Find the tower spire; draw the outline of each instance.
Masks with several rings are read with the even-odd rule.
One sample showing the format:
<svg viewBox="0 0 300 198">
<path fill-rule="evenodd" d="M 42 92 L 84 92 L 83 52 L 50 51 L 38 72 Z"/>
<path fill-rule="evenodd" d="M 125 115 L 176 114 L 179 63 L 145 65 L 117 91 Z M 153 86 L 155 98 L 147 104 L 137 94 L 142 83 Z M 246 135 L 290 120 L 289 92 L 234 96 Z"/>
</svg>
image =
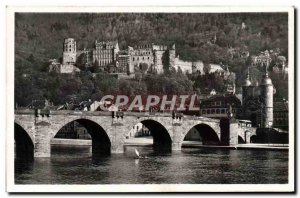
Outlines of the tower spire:
<svg viewBox="0 0 300 198">
<path fill-rule="evenodd" d="M 250 75 L 249 68 L 248 66 L 247 75 L 247 79 L 250 79 Z"/>
<path fill-rule="evenodd" d="M 250 75 L 249 71 L 249 67 L 248 66 L 247 76 L 244 82 L 244 85 L 242 86 L 250 86 L 251 84 Z"/>
<path fill-rule="evenodd" d="M 265 66 L 265 77 L 268 77 L 268 72 L 267 67 L 268 69 L 267 63 Z"/>
</svg>

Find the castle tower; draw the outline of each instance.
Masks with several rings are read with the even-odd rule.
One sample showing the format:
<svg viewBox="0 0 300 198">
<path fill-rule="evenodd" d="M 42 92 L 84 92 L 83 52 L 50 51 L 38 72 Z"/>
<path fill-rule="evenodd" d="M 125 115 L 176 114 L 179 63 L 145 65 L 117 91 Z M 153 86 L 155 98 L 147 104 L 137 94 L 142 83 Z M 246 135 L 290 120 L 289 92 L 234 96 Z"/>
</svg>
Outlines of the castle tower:
<svg viewBox="0 0 300 198">
<path fill-rule="evenodd" d="M 251 83 L 250 79 L 249 68 L 248 69 L 247 78 L 245 80 L 242 86 L 242 104 L 244 105 L 250 93 L 248 92 L 251 92 L 250 88 L 252 83 Z"/>
<path fill-rule="evenodd" d="M 266 67 L 265 74 L 262 79 L 260 87 L 261 89 L 261 100 L 263 105 L 262 112 L 262 124 L 261 122 L 262 126 L 261 127 L 267 128 L 271 128 L 273 125 L 273 93 L 274 88 L 272 82 L 273 81 L 269 78 L 267 70 L 267 65 Z"/>
<path fill-rule="evenodd" d="M 75 39 L 71 38 L 66 38 L 64 39 L 63 50 L 63 59 L 62 64 L 65 65 L 71 65 L 75 64 L 76 60 L 76 43 Z"/>
</svg>

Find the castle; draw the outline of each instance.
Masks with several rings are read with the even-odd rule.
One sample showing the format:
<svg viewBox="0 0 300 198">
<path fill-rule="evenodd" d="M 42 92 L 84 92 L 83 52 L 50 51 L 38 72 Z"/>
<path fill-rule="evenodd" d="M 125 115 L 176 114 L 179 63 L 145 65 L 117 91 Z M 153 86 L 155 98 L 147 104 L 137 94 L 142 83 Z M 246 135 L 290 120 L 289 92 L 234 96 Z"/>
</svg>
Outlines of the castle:
<svg viewBox="0 0 300 198">
<path fill-rule="evenodd" d="M 108 73 L 119 74 L 124 74 L 131 75 L 135 73 L 135 71 L 152 72 L 160 74 L 164 72 L 163 57 L 167 52 L 170 67 L 177 71 L 181 69 L 183 73 L 195 73 L 199 72 L 204 74 L 203 69 L 204 66 L 202 61 L 194 62 L 184 61 L 180 60 L 179 56 L 176 57 L 176 49 L 175 44 L 169 46 L 165 45 L 149 44 L 140 45 L 132 47 L 128 46 L 127 50 L 120 50 L 118 43 L 118 41 L 95 41 L 94 47 L 92 49 L 76 50 L 76 42 L 74 38 L 64 38 L 62 60 L 61 62 L 56 59 L 49 60 L 49 72 L 54 71 L 58 73 L 72 73 L 80 71 L 78 67 L 79 65 L 85 67 L 85 68 L 94 67 L 94 72 L 104 71 Z"/>
<path fill-rule="evenodd" d="M 76 51 L 76 43 L 75 39 L 71 38 L 68 38 L 64 39 L 63 47 L 62 62 L 61 64 L 57 59 L 53 59 L 49 60 L 49 72 L 54 71 L 58 73 L 68 73 L 79 72 L 80 70 L 76 67 L 74 66 L 76 62 L 78 53 Z"/>
<path fill-rule="evenodd" d="M 170 47 L 163 45 L 148 44 L 146 45 L 141 45 L 133 47 L 128 46 L 128 53 L 130 57 L 131 61 L 130 62 L 130 66 L 131 68 L 140 69 L 142 68 L 140 68 L 142 64 L 146 66 L 148 71 L 150 70 L 153 72 L 159 73 L 159 74 L 164 72 L 163 65 L 163 56 L 166 51 L 169 50 L 169 55 L 170 65 L 171 67 L 175 67 L 175 44 L 174 44 Z"/>
</svg>

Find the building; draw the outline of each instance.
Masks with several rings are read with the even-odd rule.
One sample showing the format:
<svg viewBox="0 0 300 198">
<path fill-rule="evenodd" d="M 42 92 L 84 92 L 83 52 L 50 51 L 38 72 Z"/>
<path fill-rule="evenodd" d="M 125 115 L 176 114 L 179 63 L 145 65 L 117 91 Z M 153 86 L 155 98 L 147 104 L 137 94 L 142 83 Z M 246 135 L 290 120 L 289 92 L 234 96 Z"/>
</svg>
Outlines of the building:
<svg viewBox="0 0 300 198">
<path fill-rule="evenodd" d="M 116 68 L 116 72 L 119 73 L 125 73 L 130 74 L 134 73 L 134 68 L 132 66 L 130 56 L 126 54 L 119 54 L 117 55 Z"/>
<path fill-rule="evenodd" d="M 57 59 L 50 59 L 49 62 L 49 72 L 65 73 L 69 73 L 80 72 L 80 71 L 75 65 L 77 58 L 76 42 L 74 38 L 66 38 L 64 39 L 63 48 L 62 60 L 61 64 Z"/>
<path fill-rule="evenodd" d="M 267 50 L 263 52 L 262 52 L 257 56 L 251 56 L 252 64 L 254 66 L 262 66 L 260 67 L 266 66 L 268 67 L 272 60 L 270 56 L 270 54 L 268 50 Z"/>
<path fill-rule="evenodd" d="M 71 64 L 64 64 L 66 65 L 59 63 L 57 59 L 50 59 L 49 62 L 49 70 L 48 70 L 49 72 L 64 73 L 69 73 L 80 72 L 80 68 L 79 70 L 78 68 Z"/>
<path fill-rule="evenodd" d="M 215 95 L 205 100 L 201 101 L 200 108 L 200 115 L 204 117 L 215 118 L 221 118 L 228 117 L 228 114 L 229 110 L 234 114 L 234 118 L 236 115 L 240 110 L 242 106 L 240 100 L 234 95 Z"/>
<path fill-rule="evenodd" d="M 133 126 L 129 133 L 127 138 L 132 137 L 138 137 L 151 136 L 151 134 L 150 130 L 141 123 L 137 123 L 137 124 Z"/>
<path fill-rule="evenodd" d="M 141 45 L 133 47 L 128 46 L 128 53 L 130 57 L 130 61 L 128 62 L 130 63 L 129 68 L 133 69 L 144 70 L 148 70 L 154 63 L 154 56 L 152 48 L 152 45 L 148 44 L 146 45 Z M 144 64 L 147 68 L 142 68 Z"/>
<path fill-rule="evenodd" d="M 116 62 L 117 55 L 119 52 L 119 46 L 117 41 L 104 41 L 98 42 L 96 39 L 95 44 L 95 49 L 94 47 L 92 54 L 93 52 L 92 58 L 93 56 L 93 64 L 100 67 L 101 68 L 99 69 L 104 71 L 106 69 L 105 67 L 109 65 L 115 65 L 115 60 Z"/>
<path fill-rule="evenodd" d="M 60 69 L 61 63 L 56 59 L 51 59 L 47 62 L 49 62 L 49 72 L 55 71 L 54 72 L 60 73 Z"/>
<path fill-rule="evenodd" d="M 229 83 L 225 85 L 226 89 L 226 94 L 234 95 L 236 90 L 235 91 L 236 86 L 235 88 L 235 83 L 231 83 L 233 84 Z"/>
<path fill-rule="evenodd" d="M 76 61 L 76 43 L 75 39 L 71 38 L 66 38 L 64 39 L 63 48 L 63 57 L 62 64 L 65 65 L 74 65 Z"/>
<path fill-rule="evenodd" d="M 164 72 L 163 65 L 163 57 L 164 53 L 168 50 L 169 54 L 170 65 L 171 67 L 175 67 L 175 44 L 174 44 L 170 47 L 169 47 L 165 45 L 145 44 L 146 45 L 140 45 L 132 47 L 128 46 L 128 53 L 130 57 L 130 64 L 129 69 L 133 68 L 137 70 L 142 70 L 143 72 L 148 71 L 152 71 L 160 74 Z"/>
<path fill-rule="evenodd" d="M 170 67 L 172 67 L 174 68 L 176 63 L 175 62 L 176 52 L 176 48 L 174 43 L 171 47 L 169 47 L 165 45 L 156 45 L 152 44 L 152 48 L 154 56 L 154 70 L 158 73 L 162 73 L 164 72 L 163 65 L 163 57 L 164 53 L 168 50 L 170 63 Z"/>
<path fill-rule="evenodd" d="M 238 116 L 243 119 L 248 119 L 252 121 L 252 125 L 256 127 L 256 126 L 264 128 L 271 128 L 273 125 L 273 100 L 274 88 L 271 80 L 268 75 L 267 66 L 265 66 L 265 73 L 262 78 L 260 85 L 250 82 L 249 68 L 248 73 L 244 83 L 242 87 L 242 109 L 241 114 Z"/>
<path fill-rule="evenodd" d="M 274 102 L 274 120 L 273 127 L 288 131 L 289 127 L 289 117 L 288 102 L 286 101 L 276 101 L 278 102 Z"/>
</svg>

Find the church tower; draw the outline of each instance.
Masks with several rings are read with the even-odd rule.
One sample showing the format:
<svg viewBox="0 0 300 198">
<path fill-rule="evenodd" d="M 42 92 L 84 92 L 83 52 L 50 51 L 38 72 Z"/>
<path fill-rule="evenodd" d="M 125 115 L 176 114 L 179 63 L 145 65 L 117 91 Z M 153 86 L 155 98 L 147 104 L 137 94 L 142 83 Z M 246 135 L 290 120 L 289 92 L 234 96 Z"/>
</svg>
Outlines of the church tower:
<svg viewBox="0 0 300 198">
<path fill-rule="evenodd" d="M 262 77 L 260 88 L 261 86 L 261 99 L 263 107 L 262 112 L 262 125 L 261 127 L 267 128 L 271 128 L 273 125 L 273 100 L 274 88 L 272 82 L 273 81 L 269 78 L 267 70 L 267 66 L 265 66 L 265 75 L 263 75 L 263 79 Z"/>
<path fill-rule="evenodd" d="M 248 69 L 247 78 L 245 80 L 242 86 L 242 103 L 244 106 L 248 97 L 249 99 L 249 94 L 252 94 L 250 93 L 251 91 L 251 83 L 250 79 L 249 68 Z"/>
<path fill-rule="evenodd" d="M 65 40 L 64 38 L 63 51 L 63 57 L 62 64 L 65 65 L 71 65 L 75 64 L 76 60 L 76 43 L 75 39 L 71 38 L 66 38 Z"/>
</svg>

